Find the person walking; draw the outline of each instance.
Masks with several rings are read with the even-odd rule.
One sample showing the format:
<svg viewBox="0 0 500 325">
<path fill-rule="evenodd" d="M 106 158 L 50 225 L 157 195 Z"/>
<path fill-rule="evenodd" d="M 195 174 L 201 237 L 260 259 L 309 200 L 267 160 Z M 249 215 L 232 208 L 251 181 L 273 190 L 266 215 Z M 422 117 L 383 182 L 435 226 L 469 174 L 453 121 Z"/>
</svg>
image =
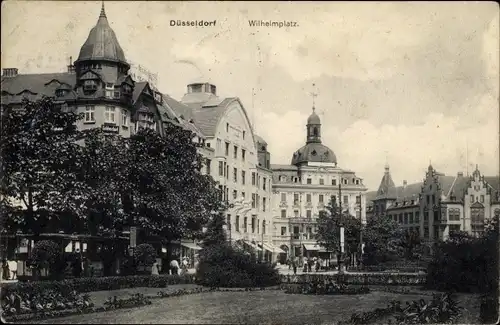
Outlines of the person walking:
<svg viewBox="0 0 500 325">
<path fill-rule="evenodd" d="M 297 273 L 297 262 L 295 258 L 293 258 L 291 262 L 293 270 L 294 275 L 298 274 Z"/>
<path fill-rule="evenodd" d="M 151 271 L 151 275 L 159 275 L 158 262 L 155 261 L 152 266 Z"/>
<path fill-rule="evenodd" d="M 171 274 L 173 274 L 178 275 L 179 273 L 179 263 L 175 259 L 170 262 L 170 266 Z"/>
</svg>

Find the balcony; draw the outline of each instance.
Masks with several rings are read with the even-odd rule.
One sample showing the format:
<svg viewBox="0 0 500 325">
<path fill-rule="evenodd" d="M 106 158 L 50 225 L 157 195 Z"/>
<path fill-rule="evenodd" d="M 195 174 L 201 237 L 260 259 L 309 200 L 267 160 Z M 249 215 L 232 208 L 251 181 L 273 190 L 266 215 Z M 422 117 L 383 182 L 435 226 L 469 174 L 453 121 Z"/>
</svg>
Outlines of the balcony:
<svg viewBox="0 0 500 325">
<path fill-rule="evenodd" d="M 119 129 L 118 125 L 111 123 L 104 123 L 102 126 L 102 130 L 107 133 L 119 133 Z"/>
</svg>

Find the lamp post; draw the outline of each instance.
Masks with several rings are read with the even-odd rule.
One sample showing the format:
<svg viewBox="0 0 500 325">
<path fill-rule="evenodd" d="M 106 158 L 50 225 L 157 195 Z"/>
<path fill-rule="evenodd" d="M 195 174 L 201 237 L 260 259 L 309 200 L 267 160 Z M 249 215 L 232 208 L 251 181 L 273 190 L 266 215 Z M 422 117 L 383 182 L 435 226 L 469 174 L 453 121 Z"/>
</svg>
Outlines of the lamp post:
<svg viewBox="0 0 500 325">
<path fill-rule="evenodd" d="M 339 184 L 339 214 L 340 234 L 340 250 L 338 256 L 338 273 L 343 275 L 344 271 L 343 258 L 345 257 L 343 256 L 344 250 L 344 234 L 343 217 L 342 204 L 341 185 L 341 181 Z"/>
</svg>

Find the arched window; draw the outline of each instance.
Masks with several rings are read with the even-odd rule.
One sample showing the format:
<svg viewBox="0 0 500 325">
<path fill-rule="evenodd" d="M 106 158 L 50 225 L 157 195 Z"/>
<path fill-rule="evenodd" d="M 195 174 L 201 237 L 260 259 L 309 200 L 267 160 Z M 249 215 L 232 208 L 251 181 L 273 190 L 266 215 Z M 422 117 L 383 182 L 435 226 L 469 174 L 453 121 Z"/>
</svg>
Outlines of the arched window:
<svg viewBox="0 0 500 325">
<path fill-rule="evenodd" d="M 314 136 L 318 136 L 318 129 L 319 128 L 315 127 L 313 129 L 313 134 Z"/>
</svg>

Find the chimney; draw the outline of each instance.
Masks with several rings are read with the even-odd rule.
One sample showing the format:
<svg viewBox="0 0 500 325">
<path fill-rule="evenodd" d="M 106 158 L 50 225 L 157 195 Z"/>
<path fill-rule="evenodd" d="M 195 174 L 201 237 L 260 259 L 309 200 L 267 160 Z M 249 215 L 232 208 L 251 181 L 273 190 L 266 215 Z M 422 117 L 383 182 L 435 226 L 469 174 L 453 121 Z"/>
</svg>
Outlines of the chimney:
<svg viewBox="0 0 500 325">
<path fill-rule="evenodd" d="M 463 177 L 463 175 L 464 177 L 463 172 L 458 172 L 457 175 L 457 177 Z"/>
<path fill-rule="evenodd" d="M 16 68 L 4 68 L 2 72 L 2 76 L 5 77 L 16 77 L 18 74 L 18 69 Z"/>
<path fill-rule="evenodd" d="M 75 66 L 74 66 L 72 61 L 72 57 L 70 55 L 69 64 L 67 67 L 67 72 L 70 73 L 74 73 L 75 71 Z"/>
</svg>

